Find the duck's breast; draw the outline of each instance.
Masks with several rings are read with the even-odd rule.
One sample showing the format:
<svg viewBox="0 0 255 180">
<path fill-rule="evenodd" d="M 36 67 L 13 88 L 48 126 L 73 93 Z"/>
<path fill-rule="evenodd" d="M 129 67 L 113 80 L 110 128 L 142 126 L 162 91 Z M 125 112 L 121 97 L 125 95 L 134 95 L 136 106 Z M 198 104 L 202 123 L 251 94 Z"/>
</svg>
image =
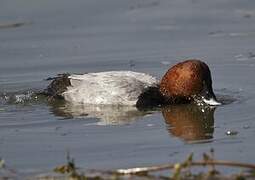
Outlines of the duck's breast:
<svg viewBox="0 0 255 180">
<path fill-rule="evenodd" d="M 71 84 L 63 94 L 64 98 L 69 102 L 86 104 L 102 104 L 125 105 L 135 105 L 137 101 L 138 97 L 143 91 L 147 87 L 152 86 L 156 86 L 157 82 L 156 78 L 151 76 L 147 74 L 134 72 L 130 71 L 108 71 L 110 72 L 91 73 L 80 75 L 73 75 L 69 76 L 70 82 Z"/>
</svg>

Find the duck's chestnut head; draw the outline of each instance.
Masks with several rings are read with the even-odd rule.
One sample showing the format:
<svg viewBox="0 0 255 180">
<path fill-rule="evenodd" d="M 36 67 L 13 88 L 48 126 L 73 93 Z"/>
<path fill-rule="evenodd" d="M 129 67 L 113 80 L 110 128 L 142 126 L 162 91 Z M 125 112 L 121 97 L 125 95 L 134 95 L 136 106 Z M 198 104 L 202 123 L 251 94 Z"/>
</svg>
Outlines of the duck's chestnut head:
<svg viewBox="0 0 255 180">
<path fill-rule="evenodd" d="M 175 102 L 184 101 L 202 101 L 210 105 L 217 105 L 221 104 L 216 100 L 216 97 L 213 91 L 211 73 L 209 68 L 206 63 L 199 60 L 195 60 L 187 60 L 183 62 L 177 64 L 170 68 L 166 73 L 161 80 L 160 85 L 160 91 L 163 96 L 167 97 L 171 101 L 177 101 Z"/>
</svg>

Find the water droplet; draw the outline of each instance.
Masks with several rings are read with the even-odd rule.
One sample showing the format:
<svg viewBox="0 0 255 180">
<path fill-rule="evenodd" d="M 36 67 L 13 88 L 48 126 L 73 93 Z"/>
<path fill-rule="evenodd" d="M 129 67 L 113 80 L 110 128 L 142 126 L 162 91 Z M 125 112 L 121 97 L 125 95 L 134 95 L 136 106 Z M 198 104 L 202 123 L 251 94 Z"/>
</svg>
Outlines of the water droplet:
<svg viewBox="0 0 255 180">
<path fill-rule="evenodd" d="M 248 125 L 244 125 L 243 128 L 245 129 L 249 129 L 251 127 Z"/>
<path fill-rule="evenodd" d="M 225 134 L 230 136 L 235 135 L 239 134 L 238 133 L 238 131 L 231 130 L 227 130 Z"/>
<path fill-rule="evenodd" d="M 154 124 L 147 124 L 148 127 L 150 127 L 154 126 Z"/>
</svg>

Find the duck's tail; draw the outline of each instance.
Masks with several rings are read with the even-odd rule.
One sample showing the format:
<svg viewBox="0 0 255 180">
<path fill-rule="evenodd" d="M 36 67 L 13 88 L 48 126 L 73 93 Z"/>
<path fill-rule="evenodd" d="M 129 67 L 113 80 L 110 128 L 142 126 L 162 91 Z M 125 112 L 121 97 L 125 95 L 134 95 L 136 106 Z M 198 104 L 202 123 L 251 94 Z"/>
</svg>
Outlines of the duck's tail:
<svg viewBox="0 0 255 180">
<path fill-rule="evenodd" d="M 71 85 L 70 80 L 69 78 L 70 74 L 66 73 L 62 74 L 58 74 L 58 76 L 56 77 L 46 79 L 48 80 L 52 80 L 52 82 L 48 85 L 46 89 L 39 93 L 46 96 L 48 96 L 50 98 L 63 98 L 62 93 L 67 90 L 67 87 Z"/>
</svg>

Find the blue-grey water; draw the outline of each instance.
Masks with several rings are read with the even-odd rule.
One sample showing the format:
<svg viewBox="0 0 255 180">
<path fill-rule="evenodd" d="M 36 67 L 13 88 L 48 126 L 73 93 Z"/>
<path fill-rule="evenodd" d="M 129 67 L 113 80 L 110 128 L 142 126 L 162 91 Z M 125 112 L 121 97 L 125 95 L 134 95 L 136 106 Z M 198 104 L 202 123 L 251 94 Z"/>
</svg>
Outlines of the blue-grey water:
<svg viewBox="0 0 255 180">
<path fill-rule="evenodd" d="M 197 159 L 204 153 L 214 148 L 216 158 L 230 160 L 255 163 L 254 155 L 255 117 L 254 79 L 255 71 L 255 2 L 247 0 L 217 0 L 213 1 L 195 0 L 110 0 L 106 1 L 100 0 L 41 0 L 37 1 L 23 0 L 2 0 L 0 4 L 0 142 L 0 156 L 10 168 L 21 174 L 43 172 L 48 171 L 60 164 L 65 164 L 67 150 L 74 158 L 78 166 L 88 169 L 110 169 L 152 165 L 183 160 L 190 152 L 194 152 Z M 50 103 L 44 98 L 31 95 L 45 88 L 49 82 L 44 79 L 66 72 L 75 73 L 94 72 L 112 70 L 128 70 L 145 72 L 160 78 L 171 65 L 188 58 L 197 58 L 203 60 L 210 66 L 213 78 L 213 86 L 218 97 L 225 105 L 205 111 L 196 107 L 190 106 L 171 107 L 153 112 L 145 113 L 119 107 L 98 107 L 93 109 L 86 107 L 72 107 L 62 102 Z M 6 26 L 13 23 L 25 23 L 15 27 Z M 234 132 L 232 136 L 225 135 L 227 131 Z"/>
</svg>

